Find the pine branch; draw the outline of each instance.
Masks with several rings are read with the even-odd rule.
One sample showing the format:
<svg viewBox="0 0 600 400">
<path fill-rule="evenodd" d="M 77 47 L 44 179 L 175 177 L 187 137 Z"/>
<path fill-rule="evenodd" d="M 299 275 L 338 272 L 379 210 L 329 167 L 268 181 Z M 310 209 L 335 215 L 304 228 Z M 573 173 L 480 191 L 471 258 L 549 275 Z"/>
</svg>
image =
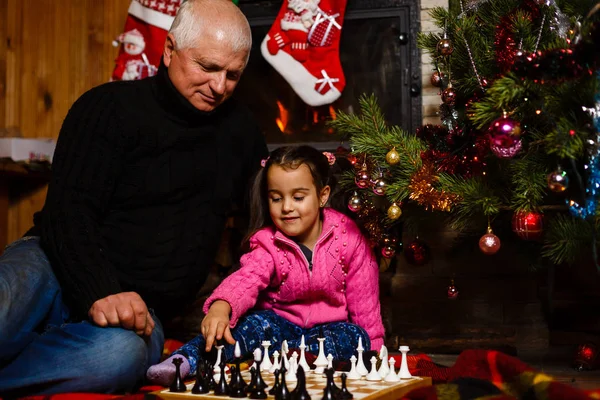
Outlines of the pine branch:
<svg viewBox="0 0 600 400">
<path fill-rule="evenodd" d="M 590 247 L 590 239 L 592 236 L 592 228 L 590 224 L 579 218 L 575 218 L 562 214 L 557 214 L 549 223 L 547 227 L 544 239 L 544 245 L 542 249 L 542 255 L 555 264 L 567 263 L 572 264 L 578 260 Z"/>
</svg>

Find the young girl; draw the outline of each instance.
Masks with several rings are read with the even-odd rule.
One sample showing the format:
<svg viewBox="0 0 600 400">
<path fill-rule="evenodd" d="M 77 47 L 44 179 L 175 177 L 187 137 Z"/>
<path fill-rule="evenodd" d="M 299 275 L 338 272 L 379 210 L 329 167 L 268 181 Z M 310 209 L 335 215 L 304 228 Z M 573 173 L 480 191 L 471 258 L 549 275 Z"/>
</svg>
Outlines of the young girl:
<svg viewBox="0 0 600 400">
<path fill-rule="evenodd" d="M 383 342 L 384 330 L 380 312 L 378 270 L 371 248 L 353 221 L 341 213 L 327 207 L 332 188 L 328 157 L 309 146 L 279 148 L 274 150 L 257 176 L 252 190 L 249 252 L 242 256 L 240 269 L 228 276 L 215 290 L 204 304 L 205 317 L 200 325 L 202 334 L 180 348 L 168 359 L 148 369 L 147 376 L 152 383 L 169 385 L 174 378 L 175 366 L 171 361 L 176 356 L 184 356 L 184 361 L 180 368 L 182 377 L 195 372 L 201 349 L 210 350 L 217 339 L 224 338 L 228 344 L 222 351 L 226 361 L 232 361 L 235 341 L 239 342 L 243 354 L 250 354 L 266 340 L 271 342 L 270 353 L 280 349 L 282 341 L 287 339 L 289 348 L 298 348 L 303 334 L 309 353 L 318 354 L 319 346 L 318 337 L 324 337 L 325 355 L 331 353 L 335 360 L 347 360 L 354 354 L 360 336 L 366 350 L 379 349 Z"/>
</svg>

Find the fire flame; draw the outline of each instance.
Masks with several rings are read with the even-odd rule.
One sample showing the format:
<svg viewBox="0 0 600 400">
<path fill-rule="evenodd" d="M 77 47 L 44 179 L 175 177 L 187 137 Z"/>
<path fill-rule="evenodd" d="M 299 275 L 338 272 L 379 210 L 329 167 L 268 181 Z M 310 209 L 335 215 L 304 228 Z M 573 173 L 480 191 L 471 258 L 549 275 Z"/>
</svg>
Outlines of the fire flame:
<svg viewBox="0 0 600 400">
<path fill-rule="evenodd" d="M 290 133 L 286 131 L 286 130 L 289 119 L 289 113 L 288 111 L 279 100 L 276 101 L 279 111 L 279 117 L 275 121 L 279 129 L 282 133 Z"/>
</svg>

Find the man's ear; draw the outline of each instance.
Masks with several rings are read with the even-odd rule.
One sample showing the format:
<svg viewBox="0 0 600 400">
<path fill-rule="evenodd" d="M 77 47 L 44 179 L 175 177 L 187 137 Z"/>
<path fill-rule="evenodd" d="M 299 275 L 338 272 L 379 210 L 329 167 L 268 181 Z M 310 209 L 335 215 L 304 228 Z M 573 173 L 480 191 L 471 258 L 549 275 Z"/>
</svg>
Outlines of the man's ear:
<svg viewBox="0 0 600 400">
<path fill-rule="evenodd" d="M 172 33 L 169 33 L 165 41 L 163 52 L 163 61 L 166 67 L 169 67 L 173 54 L 175 50 L 175 41 L 174 37 Z"/>
<path fill-rule="evenodd" d="M 330 186 L 327 185 L 322 189 L 319 198 L 320 196 L 320 206 L 323 207 L 324 207 L 328 200 L 331 192 L 331 190 Z"/>
</svg>

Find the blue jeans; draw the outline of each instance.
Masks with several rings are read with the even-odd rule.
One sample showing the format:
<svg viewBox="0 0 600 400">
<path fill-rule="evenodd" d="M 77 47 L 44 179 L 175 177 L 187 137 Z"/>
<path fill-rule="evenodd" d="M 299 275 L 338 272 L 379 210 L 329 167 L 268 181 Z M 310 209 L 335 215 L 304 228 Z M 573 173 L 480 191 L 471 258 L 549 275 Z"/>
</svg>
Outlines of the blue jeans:
<svg viewBox="0 0 600 400">
<path fill-rule="evenodd" d="M 116 327 L 102 328 L 87 321 L 79 322 L 69 322 L 69 309 L 63 304 L 61 289 L 37 237 L 25 237 L 9 245 L 0 259 L 0 396 L 20 396 L 34 394 L 48 394 L 64 392 L 98 392 L 109 393 L 130 391 L 143 381 L 147 368 L 160 360 L 164 343 L 163 331 L 159 320 L 154 316 L 155 328 L 150 338 L 139 337 L 135 332 Z"/>
<path fill-rule="evenodd" d="M 309 328 L 302 328 L 292 323 L 270 310 L 250 312 L 241 318 L 231 332 L 233 337 L 240 345 L 240 349 L 243 356 L 251 355 L 255 348 L 261 348 L 262 341 L 270 341 L 269 353 L 271 356 L 275 350 L 280 351 L 282 342 L 287 339 L 289 349 L 298 349 L 301 343 L 302 334 L 305 338 L 306 351 L 318 356 L 319 350 L 319 342 L 317 338 L 321 337 L 325 338 L 323 345 L 325 355 L 331 354 L 336 361 L 349 359 L 355 352 L 360 337 L 365 348 L 370 350 L 370 339 L 363 327 L 347 322 L 336 322 L 319 325 Z M 199 335 L 178 349 L 172 354 L 180 354 L 186 357 L 191 365 L 190 374 L 194 373 L 198 362 L 205 347 L 205 341 L 203 336 Z M 223 350 L 223 356 L 228 363 L 234 359 L 234 345 L 226 344 Z"/>
</svg>

